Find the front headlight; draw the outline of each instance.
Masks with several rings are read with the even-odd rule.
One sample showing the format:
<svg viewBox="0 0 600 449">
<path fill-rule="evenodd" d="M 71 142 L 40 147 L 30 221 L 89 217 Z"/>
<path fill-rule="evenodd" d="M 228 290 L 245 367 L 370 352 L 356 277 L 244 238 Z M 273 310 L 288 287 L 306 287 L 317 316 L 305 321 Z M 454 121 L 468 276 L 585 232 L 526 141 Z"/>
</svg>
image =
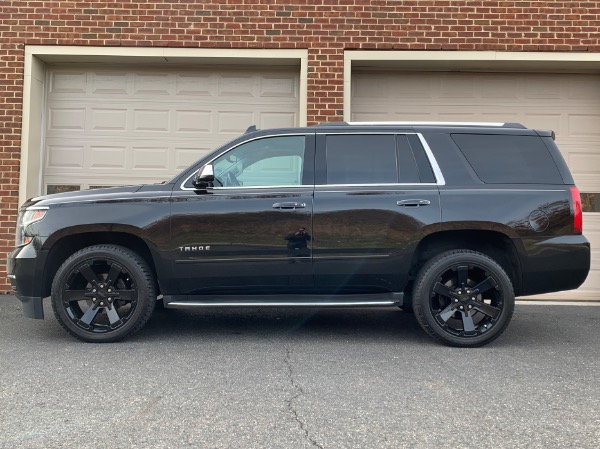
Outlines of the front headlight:
<svg viewBox="0 0 600 449">
<path fill-rule="evenodd" d="M 27 234 L 27 227 L 31 224 L 42 220 L 48 212 L 48 207 L 37 207 L 33 206 L 20 211 L 18 217 L 16 235 L 16 246 L 22 246 L 30 243 L 33 237 Z"/>
</svg>

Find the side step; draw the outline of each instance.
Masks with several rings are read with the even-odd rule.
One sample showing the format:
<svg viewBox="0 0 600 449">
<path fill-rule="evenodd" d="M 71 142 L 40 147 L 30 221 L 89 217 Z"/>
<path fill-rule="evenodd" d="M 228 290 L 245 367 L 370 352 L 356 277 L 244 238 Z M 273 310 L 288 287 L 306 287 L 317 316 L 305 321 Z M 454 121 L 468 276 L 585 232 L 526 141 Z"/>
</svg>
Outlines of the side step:
<svg viewBox="0 0 600 449">
<path fill-rule="evenodd" d="M 163 300 L 165 308 L 192 308 L 215 307 L 306 307 L 329 308 L 380 307 L 401 305 L 403 301 L 403 293 L 385 293 L 383 294 L 362 294 L 340 295 L 221 295 L 164 295 Z"/>
</svg>

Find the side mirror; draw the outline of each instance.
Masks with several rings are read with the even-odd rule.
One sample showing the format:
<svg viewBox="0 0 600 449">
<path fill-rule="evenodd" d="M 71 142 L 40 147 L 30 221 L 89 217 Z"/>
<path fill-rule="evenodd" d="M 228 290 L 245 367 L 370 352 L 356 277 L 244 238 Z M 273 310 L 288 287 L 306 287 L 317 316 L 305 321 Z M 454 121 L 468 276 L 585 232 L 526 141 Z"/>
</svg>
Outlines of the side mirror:
<svg viewBox="0 0 600 449">
<path fill-rule="evenodd" d="M 193 181 L 193 185 L 198 188 L 203 189 L 213 187 L 214 179 L 215 181 L 213 166 L 212 164 L 208 164 L 201 168 L 197 173 Z"/>
</svg>

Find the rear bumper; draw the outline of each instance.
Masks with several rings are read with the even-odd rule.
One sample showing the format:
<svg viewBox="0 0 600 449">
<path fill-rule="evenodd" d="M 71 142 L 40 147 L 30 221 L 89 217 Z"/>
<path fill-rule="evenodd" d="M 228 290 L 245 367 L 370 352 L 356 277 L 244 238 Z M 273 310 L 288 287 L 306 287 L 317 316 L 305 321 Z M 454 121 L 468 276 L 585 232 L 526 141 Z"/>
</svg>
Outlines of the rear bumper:
<svg viewBox="0 0 600 449">
<path fill-rule="evenodd" d="M 584 236 L 576 235 L 572 236 L 564 236 L 541 240 L 533 239 L 522 239 L 524 253 L 521 258 L 523 271 L 521 295 L 530 295 L 575 289 L 583 284 L 590 270 L 590 259 L 591 255 L 589 242 Z"/>
<path fill-rule="evenodd" d="M 44 273 L 43 269 L 47 254 L 45 251 L 39 251 L 35 249 L 34 245 L 31 244 L 24 247 L 17 248 L 12 252 L 7 261 L 7 274 L 14 294 L 23 303 L 23 313 L 25 317 L 37 319 L 44 319 L 43 304 L 43 283 Z"/>
</svg>

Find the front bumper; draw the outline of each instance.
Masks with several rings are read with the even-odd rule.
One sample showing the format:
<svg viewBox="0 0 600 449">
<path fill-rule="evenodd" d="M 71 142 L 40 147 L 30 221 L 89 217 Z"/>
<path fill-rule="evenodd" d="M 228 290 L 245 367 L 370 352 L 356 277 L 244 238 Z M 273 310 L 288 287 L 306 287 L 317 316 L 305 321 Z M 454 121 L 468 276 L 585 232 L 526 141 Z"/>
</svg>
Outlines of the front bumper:
<svg viewBox="0 0 600 449">
<path fill-rule="evenodd" d="M 12 252 L 7 261 L 7 274 L 14 294 L 23 303 L 23 313 L 25 317 L 37 319 L 43 319 L 44 315 L 43 308 L 44 268 L 47 255 L 47 251 L 40 251 L 36 249 L 34 244 L 30 244 L 23 247 L 19 247 Z"/>
</svg>

